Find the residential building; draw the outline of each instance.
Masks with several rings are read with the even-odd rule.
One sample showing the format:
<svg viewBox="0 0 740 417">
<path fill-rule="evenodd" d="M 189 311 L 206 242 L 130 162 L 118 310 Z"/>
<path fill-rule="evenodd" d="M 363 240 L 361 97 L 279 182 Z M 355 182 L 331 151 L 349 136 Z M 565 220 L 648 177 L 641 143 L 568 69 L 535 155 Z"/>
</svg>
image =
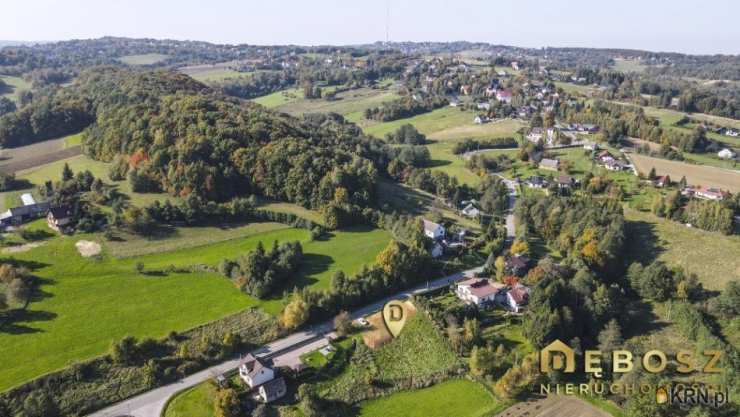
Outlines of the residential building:
<svg viewBox="0 0 740 417">
<path fill-rule="evenodd" d="M 548 184 L 548 182 L 544 177 L 540 176 L 530 176 L 525 182 L 528 187 L 541 189 L 542 188 L 546 188 Z"/>
<path fill-rule="evenodd" d="M 557 159 L 553 159 L 543 158 L 539 163 L 539 168 L 545 170 L 558 171 L 559 167 L 559 162 Z"/>
<path fill-rule="evenodd" d="M 505 289 L 505 285 L 500 283 L 489 281 L 491 280 L 480 278 L 472 278 L 459 282 L 457 285 L 456 293 L 459 298 L 464 301 L 479 306 L 493 304 L 496 300 L 498 295 L 500 301 L 503 297 L 499 294 Z"/>
<path fill-rule="evenodd" d="M 523 255 L 514 255 L 512 256 L 507 256 L 505 260 L 505 271 L 512 275 L 519 276 L 523 276 L 529 268 L 530 259 Z"/>
<path fill-rule="evenodd" d="M 520 284 L 518 284 L 515 286 L 506 293 L 507 302 L 508 306 L 513 312 L 518 313 L 522 308 L 522 307 L 528 303 L 529 293 L 529 288 Z"/>
<path fill-rule="evenodd" d="M 11 208 L 0 214 L 0 226 L 18 225 L 30 220 L 42 217 L 48 212 L 50 206 L 48 202 L 43 202 Z"/>
<path fill-rule="evenodd" d="M 47 221 L 48 227 L 60 233 L 65 227 L 71 223 L 73 214 L 70 206 L 66 205 L 51 207 L 48 212 L 47 217 Z"/>
<path fill-rule="evenodd" d="M 704 186 L 694 191 L 694 195 L 698 198 L 704 199 L 708 200 L 719 201 L 723 200 L 726 196 L 726 192 L 725 192 L 718 188 L 714 187 L 704 187 Z"/>
<path fill-rule="evenodd" d="M 653 184 L 654 186 L 659 188 L 663 188 L 670 185 L 670 177 L 666 175 L 664 176 L 660 176 L 653 180 Z"/>
<path fill-rule="evenodd" d="M 424 230 L 424 234 L 428 237 L 434 240 L 441 239 L 445 237 L 445 230 L 443 226 L 434 222 L 424 219 L 423 220 Z"/>
<path fill-rule="evenodd" d="M 284 378 L 280 377 L 269 381 L 259 386 L 257 397 L 257 400 L 263 403 L 269 403 L 274 401 L 286 395 L 287 389 L 286 384 Z"/>
<path fill-rule="evenodd" d="M 503 102 L 509 104 L 511 103 L 513 97 L 513 93 L 509 90 L 498 90 L 496 94 L 496 99 L 501 102 Z"/>
<path fill-rule="evenodd" d="M 490 110 L 491 105 L 487 102 L 480 102 L 478 103 L 477 104 L 477 109 L 480 110 Z"/>
<path fill-rule="evenodd" d="M 255 357 L 252 354 L 248 354 L 242 361 L 239 367 L 239 376 L 250 388 L 254 388 L 274 379 L 275 375 L 274 370 L 261 361 L 260 359 Z"/>
<path fill-rule="evenodd" d="M 735 129 L 727 129 L 724 134 L 727 136 L 736 137 L 740 136 L 740 131 Z"/>
<path fill-rule="evenodd" d="M 568 189 L 575 185 L 576 183 L 576 179 L 568 175 L 561 175 L 556 178 L 556 184 L 557 182 L 559 188 L 562 189 Z"/>
<path fill-rule="evenodd" d="M 587 142 L 584 142 L 583 149 L 585 150 L 594 151 L 599 149 L 599 147 L 598 143 L 589 141 L 585 141 Z"/>
<path fill-rule="evenodd" d="M 37 204 L 32 194 L 28 193 L 25 193 L 20 196 L 20 198 L 24 206 L 28 206 Z"/>
<path fill-rule="evenodd" d="M 479 115 L 474 118 L 474 123 L 477 124 L 484 124 L 489 122 L 490 120 L 487 116 L 483 115 Z"/>
<path fill-rule="evenodd" d="M 608 151 L 604 150 L 597 155 L 597 160 L 601 162 L 602 163 L 606 163 L 615 160 L 614 156 Z"/>
<path fill-rule="evenodd" d="M 604 166 L 607 170 L 614 171 L 621 171 L 627 169 L 627 165 L 621 161 L 617 160 L 610 160 L 605 163 Z"/>
</svg>

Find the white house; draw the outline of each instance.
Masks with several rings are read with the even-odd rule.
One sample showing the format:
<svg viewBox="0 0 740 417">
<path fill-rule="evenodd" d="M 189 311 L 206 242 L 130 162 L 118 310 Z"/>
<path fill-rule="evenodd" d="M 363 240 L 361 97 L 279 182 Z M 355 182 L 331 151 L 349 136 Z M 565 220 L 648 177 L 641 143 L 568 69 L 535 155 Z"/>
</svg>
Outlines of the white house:
<svg viewBox="0 0 740 417">
<path fill-rule="evenodd" d="M 529 296 L 529 289 L 525 286 L 518 284 L 507 292 L 506 296 L 508 307 L 514 312 L 518 313 L 525 304 L 527 304 Z"/>
<path fill-rule="evenodd" d="M 25 193 L 20 196 L 20 198 L 24 206 L 28 206 L 37 204 L 32 194 L 28 193 Z"/>
<path fill-rule="evenodd" d="M 424 234 L 428 237 L 434 240 L 441 239 L 445 237 L 445 229 L 440 225 L 434 222 L 424 219 L 423 218 L 424 230 Z"/>
<path fill-rule="evenodd" d="M 477 103 L 477 109 L 482 110 L 490 110 L 491 105 L 487 102 L 479 102 L 481 103 Z"/>
<path fill-rule="evenodd" d="M 725 131 L 725 135 L 727 136 L 736 137 L 740 136 L 740 131 L 733 129 L 728 129 Z"/>
<path fill-rule="evenodd" d="M 257 400 L 264 403 L 268 403 L 276 400 L 286 395 L 287 389 L 285 381 L 282 377 L 280 378 L 274 379 L 265 383 L 259 387 L 257 396 Z"/>
<path fill-rule="evenodd" d="M 461 300 L 478 306 L 495 302 L 497 297 L 502 298 L 499 294 L 501 292 L 505 289 L 505 285 L 497 282 L 492 282 L 488 279 L 476 278 L 472 278 L 459 282 L 457 285 L 456 294 Z"/>
<path fill-rule="evenodd" d="M 512 102 L 513 94 L 511 91 L 507 90 L 498 90 L 496 94 L 496 99 L 501 102 L 505 102 L 505 103 L 509 104 Z"/>
<path fill-rule="evenodd" d="M 553 159 L 543 158 L 539 163 L 539 168 L 545 170 L 557 171 L 559 168 L 559 161 L 555 159 Z"/>
<path fill-rule="evenodd" d="M 720 151 L 717 154 L 719 158 L 724 159 L 731 159 L 735 158 L 737 154 L 732 150 L 728 148 L 725 148 Z"/>
<path fill-rule="evenodd" d="M 479 216 L 480 214 L 480 210 L 471 203 L 466 206 L 466 207 L 462 209 L 462 214 L 468 217 L 475 218 Z"/>
<path fill-rule="evenodd" d="M 261 361 L 253 356 L 252 354 L 248 354 L 242 361 L 239 367 L 239 373 L 240 377 L 250 388 L 254 388 L 274 379 L 275 375 L 274 370 L 266 365 Z"/>
</svg>

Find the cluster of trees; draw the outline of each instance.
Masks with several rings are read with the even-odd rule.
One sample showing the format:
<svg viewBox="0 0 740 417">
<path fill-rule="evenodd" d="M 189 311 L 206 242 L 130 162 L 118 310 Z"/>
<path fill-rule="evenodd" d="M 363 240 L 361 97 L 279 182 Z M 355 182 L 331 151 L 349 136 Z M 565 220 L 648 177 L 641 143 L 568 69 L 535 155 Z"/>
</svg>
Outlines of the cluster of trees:
<svg viewBox="0 0 740 417">
<path fill-rule="evenodd" d="M 294 85 L 297 81 L 295 76 L 285 71 L 277 72 L 258 72 L 249 76 L 245 77 L 228 78 L 211 84 L 215 90 L 219 90 L 227 95 L 237 97 L 244 99 L 249 99 L 270 94 L 274 92 L 286 89 Z"/>
<path fill-rule="evenodd" d="M 10 98 L 0 96 L 0 117 L 6 114 L 11 113 L 17 110 L 16 103 L 9 99 Z M 4 89 L 1 84 L 0 86 L 0 92 Z M 0 80 L 0 83 L 2 83 L 2 80 Z"/>
<path fill-rule="evenodd" d="M 621 270 L 621 257 L 623 253 L 625 240 L 624 221 L 621 205 L 618 200 L 611 198 L 561 198 L 555 197 L 537 198 L 526 196 L 518 200 L 515 212 L 523 233 L 532 233 L 538 235 L 555 248 L 567 255 L 566 263 L 578 268 L 584 266 L 611 276 L 617 276 Z"/>
<path fill-rule="evenodd" d="M 264 298 L 274 293 L 277 289 L 285 287 L 294 277 L 300 265 L 303 253 L 301 244 L 297 241 L 278 244 L 276 240 L 271 250 L 266 252 L 260 241 L 256 249 L 241 257 L 235 261 L 225 260 L 221 263 L 219 269 L 222 274 L 233 280 L 238 287 L 244 292 L 258 298 Z"/>
<path fill-rule="evenodd" d="M 666 301 L 672 299 L 679 299 L 685 301 L 695 301 L 702 291 L 702 286 L 695 274 L 688 274 L 681 268 L 669 269 L 662 261 L 654 261 L 646 267 L 639 263 L 634 263 L 630 265 L 627 275 L 631 286 L 642 298 L 658 301 Z"/>
<path fill-rule="evenodd" d="M 141 191 L 163 190 L 173 195 L 184 197 L 194 194 L 208 200 L 224 201 L 238 195 L 257 194 L 314 208 L 320 208 L 333 200 L 336 189 L 350 190 L 348 197 L 353 204 L 367 206 L 373 202 L 378 167 L 384 170 L 389 158 L 388 147 L 380 141 L 364 137 L 359 129 L 335 115 L 311 115 L 299 120 L 269 111 L 259 106 L 221 97 L 184 75 L 165 72 L 135 72 L 111 68 L 103 68 L 82 73 L 74 87 L 63 95 L 74 101 L 87 103 L 95 114 L 85 113 L 86 117 L 94 116 L 94 122 L 85 132 L 85 152 L 96 160 L 115 161 L 115 178 L 128 175 L 135 188 Z M 0 122 L 0 141 L 7 125 Z M 23 112 L 36 107 L 32 105 L 24 108 Z M 66 129 L 70 123 L 58 123 Z M 17 117 L 17 112 L 4 117 Z"/>
<path fill-rule="evenodd" d="M 452 152 L 457 155 L 472 151 L 489 149 L 508 148 L 518 148 L 518 141 L 512 137 L 502 137 L 504 138 L 482 139 L 465 139 L 454 144 Z"/>
<path fill-rule="evenodd" d="M 29 299 L 31 294 L 32 282 L 32 278 L 29 271 L 25 268 L 19 267 L 9 263 L 2 263 L 0 266 L 0 288 L 4 289 L 0 293 L 0 317 L 2 317 L 1 313 L 5 310 L 23 307 Z"/>
<path fill-rule="evenodd" d="M 512 166 L 513 162 L 509 156 L 505 154 L 502 154 L 494 156 L 490 156 L 483 154 L 473 154 L 466 162 L 466 167 L 473 172 L 481 174 L 489 172 L 498 172 L 507 170 Z"/>
<path fill-rule="evenodd" d="M 674 190 L 665 195 L 656 195 L 650 208 L 655 215 L 683 223 L 687 223 L 704 230 L 719 232 L 728 235 L 734 233 L 734 218 L 735 212 L 738 208 L 737 203 L 731 197 L 722 202 L 693 199 L 683 196 L 679 190 Z"/>
<path fill-rule="evenodd" d="M 425 135 L 421 133 L 411 124 L 404 124 L 398 128 L 395 132 L 389 132 L 385 138 L 387 142 L 396 144 L 411 145 L 423 145 L 427 143 L 427 139 Z"/>
<path fill-rule="evenodd" d="M 370 108 L 366 109 L 364 115 L 366 119 L 386 122 L 411 117 L 420 114 L 429 112 L 438 108 L 446 106 L 448 103 L 447 99 L 441 96 L 430 96 L 419 98 L 418 95 L 411 95 L 396 100 L 384 103 L 381 107 Z"/>
</svg>

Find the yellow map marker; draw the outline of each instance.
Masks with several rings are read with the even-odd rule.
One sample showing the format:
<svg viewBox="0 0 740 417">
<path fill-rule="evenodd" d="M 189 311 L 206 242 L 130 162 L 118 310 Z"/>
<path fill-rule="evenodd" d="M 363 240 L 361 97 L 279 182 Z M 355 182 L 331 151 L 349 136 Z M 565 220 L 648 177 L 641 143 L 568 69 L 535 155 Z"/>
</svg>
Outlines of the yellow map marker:
<svg viewBox="0 0 740 417">
<path fill-rule="evenodd" d="M 394 338 L 398 336 L 404 326 L 407 319 L 403 301 L 399 300 L 393 300 L 385 304 L 382 314 L 387 329 Z"/>
</svg>

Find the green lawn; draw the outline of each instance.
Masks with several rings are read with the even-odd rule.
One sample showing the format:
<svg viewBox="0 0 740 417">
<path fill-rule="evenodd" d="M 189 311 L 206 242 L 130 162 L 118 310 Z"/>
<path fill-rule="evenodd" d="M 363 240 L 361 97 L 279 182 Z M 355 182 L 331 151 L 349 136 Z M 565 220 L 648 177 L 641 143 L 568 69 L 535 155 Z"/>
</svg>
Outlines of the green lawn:
<svg viewBox="0 0 740 417">
<path fill-rule="evenodd" d="M 360 417 L 449 417 L 453 415 L 457 417 L 479 417 L 491 415 L 495 412 L 504 408 L 497 401 L 482 385 L 468 380 L 460 379 L 438 384 L 429 388 L 398 393 L 387 397 L 360 403 Z"/>
<path fill-rule="evenodd" d="M 152 53 L 150 54 L 143 54 L 122 56 L 118 60 L 128 65 L 140 66 L 156 64 L 169 58 L 169 55 L 163 54 Z"/>
<path fill-rule="evenodd" d="M 71 135 L 64 138 L 65 149 L 66 148 L 68 148 L 76 146 L 80 146 L 82 143 L 82 133 L 76 133 L 78 134 Z"/>
<path fill-rule="evenodd" d="M 251 100 L 266 107 L 271 108 L 276 107 L 290 103 L 303 99 L 303 90 L 299 88 L 294 88 L 286 90 L 280 91 L 264 96 Z"/>
<path fill-rule="evenodd" d="M 11 88 L 4 91 L 0 91 L 0 95 L 4 96 L 13 101 L 17 101 L 17 97 L 16 93 L 21 90 L 31 90 L 31 84 L 22 78 L 13 76 L 0 75 L 0 79 L 2 79 Z"/>
<path fill-rule="evenodd" d="M 214 400 L 216 392 L 216 388 L 212 383 L 208 382 L 194 387 L 178 394 L 174 398 L 167 406 L 164 413 L 164 417 L 213 417 L 215 413 Z"/>
<path fill-rule="evenodd" d="M 128 335 L 140 337 L 160 337 L 172 330 L 181 331 L 222 317 L 250 306 L 257 306 L 272 314 L 279 313 L 283 304 L 281 297 L 260 301 L 240 293 L 229 281 L 215 273 L 206 273 L 138 275 L 135 271 L 135 263 L 142 262 L 148 271 L 164 270 L 170 265 L 185 266 L 199 264 L 216 265 L 225 258 L 234 258 L 255 248 L 260 240 L 268 249 L 273 241 L 300 240 L 304 245 L 305 263 L 296 281 L 285 286 L 328 288 L 334 272 L 341 269 L 349 274 L 357 272 L 364 264 L 373 262 L 376 254 L 386 246 L 390 238 L 386 231 L 359 228 L 335 232 L 327 240 L 309 241 L 309 231 L 287 228 L 259 232 L 257 227 L 253 235 L 200 246 L 121 259 L 108 255 L 106 249 L 101 259 L 84 259 L 77 252 L 74 244 L 81 239 L 103 241 L 99 235 L 57 237 L 27 252 L 14 254 L 16 259 L 30 263 L 36 275 L 44 280 L 38 298 L 31 304 L 26 319 L 0 334 L 0 390 L 4 390 L 41 374 L 68 365 L 71 361 L 92 357 L 105 352 L 112 342 Z M 17 361 L 17 352 L 22 352 L 34 361 Z"/>
</svg>

